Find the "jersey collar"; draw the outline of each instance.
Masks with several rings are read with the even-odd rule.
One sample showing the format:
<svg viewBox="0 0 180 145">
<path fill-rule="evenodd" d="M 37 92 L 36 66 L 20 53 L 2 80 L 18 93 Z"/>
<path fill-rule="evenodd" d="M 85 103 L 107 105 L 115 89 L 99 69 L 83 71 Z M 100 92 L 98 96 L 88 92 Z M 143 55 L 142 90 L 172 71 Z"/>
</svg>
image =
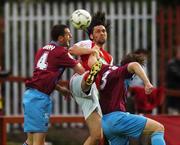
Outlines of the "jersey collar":
<svg viewBox="0 0 180 145">
<path fill-rule="evenodd" d="M 50 40 L 50 44 L 53 44 L 57 46 L 64 46 L 61 44 L 57 43 L 57 42 L 52 40 L 51 42 Z"/>
</svg>

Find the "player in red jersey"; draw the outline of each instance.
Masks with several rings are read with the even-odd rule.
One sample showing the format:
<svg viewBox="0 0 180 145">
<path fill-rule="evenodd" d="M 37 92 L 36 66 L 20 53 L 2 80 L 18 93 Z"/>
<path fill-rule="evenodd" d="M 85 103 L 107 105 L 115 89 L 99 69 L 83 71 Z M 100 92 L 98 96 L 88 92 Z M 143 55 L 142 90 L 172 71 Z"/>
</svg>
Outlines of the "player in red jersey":
<svg viewBox="0 0 180 145">
<path fill-rule="evenodd" d="M 153 90 L 153 86 L 150 82 L 143 69 L 140 64 L 143 64 L 143 60 L 140 56 L 132 54 L 128 54 L 122 61 L 122 66 L 119 67 L 115 66 L 103 65 L 101 69 L 98 74 L 100 76 L 101 80 L 98 87 L 99 92 L 100 96 L 100 100 L 99 100 L 103 115 L 102 120 L 102 125 L 104 133 L 109 141 L 111 145 L 127 145 L 129 141 L 129 138 L 138 138 L 142 134 L 147 134 L 151 135 L 151 141 L 152 145 L 165 145 L 164 136 L 164 126 L 158 122 L 154 120 L 138 115 L 131 114 L 127 112 L 125 107 L 127 94 L 127 88 L 125 84 L 125 80 L 131 78 L 133 74 L 137 75 L 143 80 L 146 94 L 150 94 Z M 92 54 L 89 59 L 90 63 L 94 64 L 98 60 Z"/>
<path fill-rule="evenodd" d="M 92 17 L 92 21 L 89 28 L 88 29 L 88 33 L 90 40 L 81 41 L 75 44 L 68 50 L 72 54 L 79 55 L 81 63 L 86 70 L 90 70 L 90 68 L 88 62 L 89 56 L 92 55 L 99 58 L 99 63 L 93 65 L 94 70 L 93 68 L 88 74 L 88 72 L 83 75 L 81 75 L 75 74 L 71 79 L 70 84 L 70 88 L 72 92 L 72 94 L 78 104 L 81 108 L 86 121 L 87 125 L 89 129 L 90 135 L 86 141 L 85 141 L 84 145 L 98 145 L 99 142 L 102 136 L 101 121 L 101 117 L 102 115 L 101 110 L 98 99 L 98 92 L 96 88 L 96 85 L 94 84 L 90 87 L 85 89 L 84 86 L 86 86 L 91 85 L 96 77 L 96 75 L 101 67 L 101 63 L 106 64 L 112 64 L 113 59 L 112 58 L 110 54 L 104 49 L 106 40 L 107 40 L 107 30 L 109 26 L 105 21 L 105 14 L 103 13 L 98 12 Z M 86 84 L 81 83 L 84 80 L 86 80 Z M 91 74 L 93 75 L 88 75 Z"/>
<path fill-rule="evenodd" d="M 50 96 L 52 92 L 56 87 L 56 85 L 60 78 L 66 68 L 72 68 L 76 72 L 80 74 L 84 73 L 84 69 L 81 64 L 76 61 L 69 53 L 67 48 L 69 47 L 69 42 L 72 37 L 71 33 L 69 29 L 66 25 L 56 25 L 52 27 L 51 33 L 52 41 L 48 44 L 38 50 L 35 57 L 34 70 L 32 78 L 26 81 L 26 90 L 23 97 L 24 117 L 24 130 L 28 135 L 26 142 L 22 145 L 44 145 L 47 132 L 48 128 L 49 119 L 51 112 L 52 102 Z"/>
</svg>

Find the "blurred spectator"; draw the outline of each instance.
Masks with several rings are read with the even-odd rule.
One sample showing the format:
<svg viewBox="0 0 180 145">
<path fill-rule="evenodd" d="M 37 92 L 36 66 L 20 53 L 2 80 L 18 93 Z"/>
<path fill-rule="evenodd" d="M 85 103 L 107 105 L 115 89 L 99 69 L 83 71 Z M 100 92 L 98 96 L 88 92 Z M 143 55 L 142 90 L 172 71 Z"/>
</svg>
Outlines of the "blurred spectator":
<svg viewBox="0 0 180 145">
<path fill-rule="evenodd" d="M 166 73 L 166 86 L 168 89 L 179 90 L 180 90 L 180 45 L 178 48 L 177 46 L 175 58 L 171 59 L 168 63 Z M 167 96 L 167 103 L 168 113 L 171 114 L 179 114 L 180 112 L 180 95 L 179 97 L 175 96 Z"/>
<path fill-rule="evenodd" d="M 152 113 L 152 110 L 157 107 L 161 105 L 164 101 L 164 89 L 162 88 L 154 88 L 151 94 L 145 94 L 144 87 L 140 86 L 132 86 L 134 87 L 130 87 L 130 90 L 131 94 L 135 94 L 132 96 L 135 98 L 134 102 L 135 106 L 135 110 L 139 113 Z"/>
</svg>

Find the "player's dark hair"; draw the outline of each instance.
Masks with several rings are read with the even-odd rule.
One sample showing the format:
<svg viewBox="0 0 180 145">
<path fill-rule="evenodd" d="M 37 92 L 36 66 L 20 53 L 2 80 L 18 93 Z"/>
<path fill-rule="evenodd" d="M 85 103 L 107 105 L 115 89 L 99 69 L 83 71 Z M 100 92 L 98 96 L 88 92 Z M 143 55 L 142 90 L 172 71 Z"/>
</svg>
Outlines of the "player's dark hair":
<svg viewBox="0 0 180 145">
<path fill-rule="evenodd" d="M 147 55 L 148 53 L 148 51 L 142 48 L 140 48 L 134 51 L 135 54 L 142 54 Z"/>
<path fill-rule="evenodd" d="M 54 25 L 51 30 L 51 37 L 53 41 L 57 41 L 59 36 L 64 36 L 65 32 L 65 29 L 69 27 L 68 26 L 63 24 L 59 24 L 61 25 Z"/>
<path fill-rule="evenodd" d="M 111 24 L 107 22 L 105 17 L 105 13 L 103 12 L 97 11 L 99 12 L 95 13 L 92 17 L 92 20 L 89 27 L 87 29 L 88 36 L 90 37 L 90 34 L 94 33 L 93 32 L 94 27 L 99 25 L 103 25 L 106 29 L 108 31 L 109 31 L 110 25 Z"/>
<path fill-rule="evenodd" d="M 131 62 L 137 62 L 141 65 L 143 66 L 145 62 L 145 57 L 141 56 L 143 55 L 132 53 L 127 54 L 123 59 L 122 59 L 120 64 L 123 65 L 124 65 Z"/>
</svg>

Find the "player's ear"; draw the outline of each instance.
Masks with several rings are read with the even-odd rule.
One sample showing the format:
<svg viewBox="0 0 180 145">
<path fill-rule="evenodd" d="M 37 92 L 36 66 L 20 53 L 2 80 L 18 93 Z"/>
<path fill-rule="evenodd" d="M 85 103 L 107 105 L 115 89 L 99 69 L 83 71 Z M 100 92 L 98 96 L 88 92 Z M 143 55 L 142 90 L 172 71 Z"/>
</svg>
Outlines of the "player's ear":
<svg viewBox="0 0 180 145">
<path fill-rule="evenodd" d="M 59 36 L 58 39 L 58 41 L 62 43 L 64 41 L 64 37 L 63 36 Z"/>
<path fill-rule="evenodd" d="M 90 36 L 89 36 L 92 41 L 93 39 L 93 35 L 91 33 Z"/>
</svg>

